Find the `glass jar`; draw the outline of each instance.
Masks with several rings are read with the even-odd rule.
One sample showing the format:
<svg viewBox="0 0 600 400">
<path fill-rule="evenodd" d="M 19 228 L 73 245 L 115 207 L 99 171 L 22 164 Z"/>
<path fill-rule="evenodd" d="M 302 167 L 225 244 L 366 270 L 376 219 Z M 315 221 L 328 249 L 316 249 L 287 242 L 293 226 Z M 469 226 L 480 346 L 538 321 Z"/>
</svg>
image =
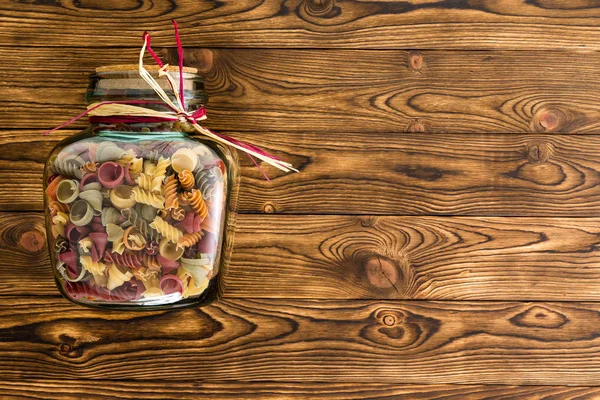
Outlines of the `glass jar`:
<svg viewBox="0 0 600 400">
<path fill-rule="evenodd" d="M 233 241 L 239 180 L 239 168 L 236 153 L 209 138 L 187 135 L 195 129 L 186 121 L 152 123 L 123 118 L 118 122 L 95 121 L 92 117 L 90 126 L 80 133 L 60 142 L 52 151 L 46 164 L 44 177 L 45 209 L 48 245 L 57 286 L 65 297 L 79 304 L 118 309 L 156 309 L 209 304 L 221 296 L 223 288 L 222 280 L 229 262 Z M 152 88 L 140 77 L 136 66 L 100 67 L 91 77 L 86 97 L 88 104 L 104 101 L 160 100 Z M 191 112 L 203 106 L 207 100 L 202 78 L 195 69 L 185 68 L 183 76 L 186 109 Z M 166 79 L 158 77 L 157 69 L 147 68 L 168 94 L 172 96 Z M 179 81 L 179 72 L 171 71 L 173 78 Z M 143 104 L 146 108 L 160 107 L 155 104 Z"/>
</svg>

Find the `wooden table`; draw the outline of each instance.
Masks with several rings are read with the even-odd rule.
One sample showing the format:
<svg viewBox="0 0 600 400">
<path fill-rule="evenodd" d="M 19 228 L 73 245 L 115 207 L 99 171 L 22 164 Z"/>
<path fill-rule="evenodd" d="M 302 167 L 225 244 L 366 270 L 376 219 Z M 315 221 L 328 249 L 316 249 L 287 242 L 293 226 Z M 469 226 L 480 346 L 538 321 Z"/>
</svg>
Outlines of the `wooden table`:
<svg viewBox="0 0 600 400">
<path fill-rule="evenodd" d="M 0 394 L 44 398 L 184 398 L 255 399 L 278 398 L 585 399 L 600 398 L 600 194 L 600 53 L 600 2 L 592 0 L 482 0 L 333 1 L 84 0 L 0 3 L 0 210 Z M 48 259 L 42 215 L 42 169 L 51 146 L 85 125 L 81 122 L 45 138 L 40 133 L 81 112 L 87 75 L 98 65 L 135 62 L 144 29 L 150 31 L 165 60 L 176 60 L 170 19 L 181 25 L 186 64 L 202 69 L 210 96 L 208 127 L 260 145 L 294 163 L 302 172 L 287 175 L 266 167 L 270 183 L 244 158 L 238 232 L 224 300 L 208 308 L 146 313 L 96 311 L 77 306 L 60 297 L 54 285 Z"/>
</svg>

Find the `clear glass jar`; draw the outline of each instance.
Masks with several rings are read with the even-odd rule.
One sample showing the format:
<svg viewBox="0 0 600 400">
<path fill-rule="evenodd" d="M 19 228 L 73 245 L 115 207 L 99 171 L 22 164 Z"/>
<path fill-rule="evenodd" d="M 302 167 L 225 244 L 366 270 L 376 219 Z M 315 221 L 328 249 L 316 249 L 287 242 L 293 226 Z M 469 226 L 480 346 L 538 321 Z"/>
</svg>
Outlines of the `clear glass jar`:
<svg viewBox="0 0 600 400">
<path fill-rule="evenodd" d="M 232 249 L 239 179 L 239 168 L 236 153 L 209 138 L 187 135 L 195 130 L 188 122 L 134 123 L 104 123 L 93 123 L 82 132 L 60 142 L 52 151 L 46 164 L 44 178 L 45 208 L 48 246 L 57 286 L 65 297 L 79 304 L 118 309 L 156 309 L 209 304 L 221 296 L 223 288 L 222 280 L 227 268 Z M 121 100 L 160 100 L 154 91 L 140 77 L 135 66 L 100 67 L 91 77 L 86 99 L 90 103 Z M 202 77 L 187 67 L 184 71 L 184 90 L 187 111 L 193 111 L 207 102 Z M 168 83 L 155 71 L 147 68 L 170 95 Z M 179 73 L 171 72 L 174 79 L 179 80 Z"/>
</svg>

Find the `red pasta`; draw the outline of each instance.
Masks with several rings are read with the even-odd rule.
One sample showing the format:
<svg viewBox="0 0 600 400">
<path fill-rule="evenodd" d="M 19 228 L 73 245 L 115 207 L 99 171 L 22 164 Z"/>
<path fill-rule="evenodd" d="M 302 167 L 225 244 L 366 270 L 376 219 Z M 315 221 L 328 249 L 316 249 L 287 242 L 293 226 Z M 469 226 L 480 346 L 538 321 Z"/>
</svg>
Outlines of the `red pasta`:
<svg viewBox="0 0 600 400">
<path fill-rule="evenodd" d="M 142 258 L 141 253 L 136 253 L 124 252 L 123 254 L 113 253 L 106 251 L 104 255 L 103 260 L 107 262 L 136 269 L 141 267 Z"/>
</svg>

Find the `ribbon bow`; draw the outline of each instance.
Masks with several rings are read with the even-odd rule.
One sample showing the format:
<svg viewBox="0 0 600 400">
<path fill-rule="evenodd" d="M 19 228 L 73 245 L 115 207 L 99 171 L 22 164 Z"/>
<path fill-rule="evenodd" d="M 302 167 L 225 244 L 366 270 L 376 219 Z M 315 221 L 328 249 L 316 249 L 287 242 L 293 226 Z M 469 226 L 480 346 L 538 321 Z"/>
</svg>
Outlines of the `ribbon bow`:
<svg viewBox="0 0 600 400">
<path fill-rule="evenodd" d="M 92 123 L 96 122 L 113 123 L 133 123 L 173 121 L 189 122 L 197 132 L 212 139 L 245 152 L 265 177 L 269 180 L 256 161 L 254 157 L 286 172 L 293 171 L 298 172 L 291 164 L 280 159 L 251 144 L 212 131 L 201 126 L 198 122 L 207 118 L 206 111 L 203 107 L 193 112 L 186 111 L 185 106 L 183 79 L 183 51 L 176 21 L 173 21 L 178 51 L 179 88 L 169 72 L 169 64 L 163 64 L 150 45 L 150 36 L 146 31 L 143 36 L 144 43 L 141 49 L 139 57 L 139 76 L 150 85 L 162 101 L 138 100 L 106 101 L 90 104 L 84 112 L 55 128 L 44 133 L 45 135 L 62 128 L 87 115 Z M 159 66 L 158 75 L 167 79 L 175 98 L 174 102 L 144 66 L 143 59 L 147 49 Z M 141 106 L 145 104 L 159 105 L 165 107 L 165 111 L 156 110 Z"/>
</svg>

